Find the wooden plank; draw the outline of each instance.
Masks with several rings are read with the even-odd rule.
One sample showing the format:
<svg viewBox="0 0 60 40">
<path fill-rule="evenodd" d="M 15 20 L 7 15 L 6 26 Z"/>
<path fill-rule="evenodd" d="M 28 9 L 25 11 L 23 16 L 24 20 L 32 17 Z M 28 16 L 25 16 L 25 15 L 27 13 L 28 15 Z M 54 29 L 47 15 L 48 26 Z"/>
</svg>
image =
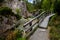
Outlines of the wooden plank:
<svg viewBox="0 0 60 40">
<path fill-rule="evenodd" d="M 45 11 L 43 12 L 39 15 L 28 22 L 23 25 L 23 27 L 25 27 L 29 24 L 31 24 L 29 23 L 40 17 L 41 15 L 45 13 Z"/>
</svg>

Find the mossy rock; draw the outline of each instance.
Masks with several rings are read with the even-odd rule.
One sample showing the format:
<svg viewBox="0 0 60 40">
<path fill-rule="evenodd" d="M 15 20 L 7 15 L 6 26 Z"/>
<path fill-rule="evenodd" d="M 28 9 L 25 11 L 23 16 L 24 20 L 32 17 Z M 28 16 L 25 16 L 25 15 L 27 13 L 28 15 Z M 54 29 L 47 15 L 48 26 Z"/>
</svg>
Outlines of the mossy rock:
<svg viewBox="0 0 60 40">
<path fill-rule="evenodd" d="M 15 14 L 11 11 L 13 10 L 7 7 L 0 7 L 0 19 L 3 19 L 1 20 L 0 21 L 0 37 L 2 35 L 4 37 L 0 38 L 0 40 L 5 40 L 2 38 L 6 37 L 4 35 L 8 34 L 7 33 L 6 31 L 9 29 L 11 29 L 14 24 L 20 19 L 21 19 L 21 16 L 17 15 L 19 14 Z M 5 21 L 4 22 L 4 20 L 5 20 Z M 6 32 L 6 33 L 5 34 L 5 32 Z"/>
<path fill-rule="evenodd" d="M 6 16 L 7 15 L 9 15 L 16 16 L 18 20 L 21 19 L 21 16 L 17 14 L 15 14 L 11 11 L 13 10 L 7 7 L 0 7 L 0 15 Z M 7 17 L 8 17 L 9 16 L 7 16 Z"/>
</svg>

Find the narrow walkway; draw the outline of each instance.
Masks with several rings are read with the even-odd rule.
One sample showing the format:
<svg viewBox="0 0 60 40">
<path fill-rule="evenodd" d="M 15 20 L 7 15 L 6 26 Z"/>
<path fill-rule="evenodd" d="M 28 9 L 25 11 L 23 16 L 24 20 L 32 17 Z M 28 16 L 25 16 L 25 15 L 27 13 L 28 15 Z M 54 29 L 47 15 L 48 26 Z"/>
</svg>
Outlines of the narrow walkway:
<svg viewBox="0 0 60 40">
<path fill-rule="evenodd" d="M 48 16 L 42 21 L 44 22 L 40 23 L 39 22 L 39 26 L 45 28 L 47 28 L 48 23 L 51 16 L 55 15 L 56 14 L 52 14 Z"/>
<path fill-rule="evenodd" d="M 49 40 L 49 37 L 48 39 L 49 35 L 49 30 L 47 29 L 38 28 L 35 32 L 29 39 L 30 40 Z M 39 22 L 39 26 L 45 28 L 47 28 L 48 22 L 50 17 L 56 14 L 52 14 L 48 16 L 42 21 L 41 25 Z"/>
<path fill-rule="evenodd" d="M 29 39 L 30 40 L 49 40 L 48 35 L 49 37 L 49 31 L 46 29 L 44 29 L 38 28 L 35 32 Z"/>
</svg>

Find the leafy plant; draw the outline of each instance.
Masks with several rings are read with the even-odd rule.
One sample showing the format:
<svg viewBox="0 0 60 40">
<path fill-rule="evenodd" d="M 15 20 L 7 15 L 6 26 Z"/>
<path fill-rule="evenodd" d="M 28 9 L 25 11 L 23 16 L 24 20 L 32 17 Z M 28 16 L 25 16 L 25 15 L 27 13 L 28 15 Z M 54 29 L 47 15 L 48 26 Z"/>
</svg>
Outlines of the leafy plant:
<svg viewBox="0 0 60 40">
<path fill-rule="evenodd" d="M 1 3 L 5 0 L 0 0 L 0 4 Z"/>
<path fill-rule="evenodd" d="M 60 15 L 60 0 L 56 0 L 54 7 L 54 12 L 57 12 L 58 15 Z"/>
<path fill-rule="evenodd" d="M 7 14 L 11 14 L 11 16 L 13 12 L 11 11 L 13 10 L 7 7 L 0 7 L 0 14 L 5 15 Z"/>
<path fill-rule="evenodd" d="M 20 9 L 16 8 L 17 15 L 18 14 L 22 11 Z"/>
<path fill-rule="evenodd" d="M 16 36 L 16 40 L 26 40 L 26 38 L 23 38 L 22 35 L 22 31 L 18 31 L 18 32 Z"/>
<path fill-rule="evenodd" d="M 4 16 L 8 15 L 12 15 L 16 16 L 18 20 L 22 18 L 21 17 L 19 14 L 15 14 L 13 13 L 11 8 L 7 7 L 0 7 L 0 15 L 4 15 Z M 18 9 L 17 12 L 19 12 Z"/>
<path fill-rule="evenodd" d="M 41 4 L 42 9 L 46 10 L 50 10 L 51 4 L 50 5 L 50 0 L 43 0 L 42 5 Z M 47 7 L 47 5 L 48 5 L 48 6 Z"/>
<path fill-rule="evenodd" d="M 56 15 L 52 17 L 50 21 L 49 26 L 51 26 L 50 29 L 51 27 L 50 32 L 50 40 L 60 40 L 60 20 L 59 22 L 60 18 L 60 16 Z M 58 18 L 59 18 L 59 19 L 58 19 Z"/>
<path fill-rule="evenodd" d="M 34 9 L 35 11 L 33 4 L 28 2 L 29 1 L 26 1 L 26 5 L 27 9 L 29 12 L 33 12 Z"/>
</svg>

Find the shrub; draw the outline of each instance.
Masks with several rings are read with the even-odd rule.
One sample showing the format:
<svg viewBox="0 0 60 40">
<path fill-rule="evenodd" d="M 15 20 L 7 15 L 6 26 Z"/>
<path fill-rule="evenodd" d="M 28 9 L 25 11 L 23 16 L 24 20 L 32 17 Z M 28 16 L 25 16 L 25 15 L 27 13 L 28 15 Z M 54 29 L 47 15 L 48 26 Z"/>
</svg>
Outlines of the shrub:
<svg viewBox="0 0 60 40">
<path fill-rule="evenodd" d="M 21 35 L 21 31 L 20 31 L 16 29 L 16 30 L 10 32 L 6 38 L 6 40 L 17 40 L 17 38 L 21 38 L 22 34 Z"/>
<path fill-rule="evenodd" d="M 17 7 L 16 10 L 17 14 L 21 12 L 20 11 Z"/>
<path fill-rule="evenodd" d="M 22 17 L 21 13 L 21 9 L 16 8 L 16 11 L 17 17 L 21 18 Z"/>
<path fill-rule="evenodd" d="M 0 0 L 0 4 L 1 3 L 5 0 Z"/>
<path fill-rule="evenodd" d="M 60 23 L 59 19 L 60 21 L 60 16 L 56 15 L 52 17 L 50 21 L 49 25 L 51 25 L 50 34 L 50 40 L 60 40 Z"/>
<path fill-rule="evenodd" d="M 15 14 L 11 11 L 13 10 L 7 7 L 0 7 L 0 15 L 4 15 L 4 16 L 8 15 L 12 15 L 16 16 L 18 20 L 22 18 L 21 17 L 19 14 Z"/>
<path fill-rule="evenodd" d="M 1 15 L 12 14 L 12 9 L 11 9 L 7 7 L 1 7 L 0 9 L 0 13 Z"/>
<path fill-rule="evenodd" d="M 16 36 L 16 40 L 26 40 L 25 36 L 23 39 L 22 34 L 22 29 L 20 32 L 19 30 Z"/>
<path fill-rule="evenodd" d="M 58 15 L 60 15 L 60 1 L 57 0 L 54 7 L 54 12 L 57 12 Z"/>
</svg>

